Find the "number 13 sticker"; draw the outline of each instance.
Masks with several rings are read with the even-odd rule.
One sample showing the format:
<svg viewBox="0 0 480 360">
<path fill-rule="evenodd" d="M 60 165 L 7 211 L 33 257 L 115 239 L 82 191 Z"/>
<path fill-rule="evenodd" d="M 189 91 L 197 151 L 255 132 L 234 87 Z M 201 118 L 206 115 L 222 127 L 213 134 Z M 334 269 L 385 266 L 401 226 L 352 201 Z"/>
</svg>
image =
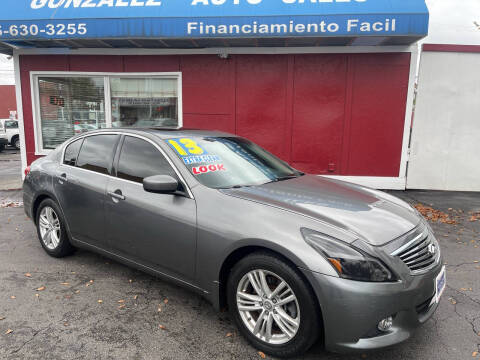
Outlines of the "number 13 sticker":
<svg viewBox="0 0 480 360">
<path fill-rule="evenodd" d="M 187 138 L 183 138 L 179 139 L 173 139 L 168 141 L 169 145 L 182 157 L 192 155 L 201 155 L 206 153 L 194 140 Z"/>
</svg>

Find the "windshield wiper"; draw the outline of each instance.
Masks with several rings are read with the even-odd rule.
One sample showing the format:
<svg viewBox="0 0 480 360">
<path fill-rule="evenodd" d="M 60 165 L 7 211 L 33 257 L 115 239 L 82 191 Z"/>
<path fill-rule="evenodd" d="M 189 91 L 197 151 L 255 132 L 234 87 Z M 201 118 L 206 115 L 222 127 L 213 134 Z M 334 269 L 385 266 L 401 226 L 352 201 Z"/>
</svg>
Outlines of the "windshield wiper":
<svg viewBox="0 0 480 360">
<path fill-rule="evenodd" d="M 278 177 L 274 179 L 271 181 L 265 183 L 265 184 L 278 182 L 283 181 L 300 177 L 306 174 L 302 173 L 302 172 L 297 173 L 299 174 L 285 175 L 287 176 Z"/>
</svg>

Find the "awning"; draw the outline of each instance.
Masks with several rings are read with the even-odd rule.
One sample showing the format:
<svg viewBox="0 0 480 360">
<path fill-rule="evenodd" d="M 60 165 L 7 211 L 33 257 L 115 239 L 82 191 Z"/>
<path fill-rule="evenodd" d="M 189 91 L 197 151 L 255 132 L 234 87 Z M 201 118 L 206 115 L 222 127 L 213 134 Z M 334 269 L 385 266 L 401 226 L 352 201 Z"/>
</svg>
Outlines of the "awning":
<svg viewBox="0 0 480 360">
<path fill-rule="evenodd" d="M 424 0 L 2 0 L 0 16 L 0 52 L 10 52 L 14 48 L 44 48 L 57 47 L 80 48 L 181 48 L 272 46 L 380 45 L 402 45 L 411 44 L 428 34 L 428 10 Z"/>
</svg>

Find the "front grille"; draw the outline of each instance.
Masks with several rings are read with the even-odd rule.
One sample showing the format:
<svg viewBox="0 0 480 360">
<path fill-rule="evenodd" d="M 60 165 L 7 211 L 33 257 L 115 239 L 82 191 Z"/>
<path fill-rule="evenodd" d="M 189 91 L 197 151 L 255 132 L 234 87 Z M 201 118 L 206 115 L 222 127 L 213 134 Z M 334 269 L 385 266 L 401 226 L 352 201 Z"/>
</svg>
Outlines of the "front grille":
<svg viewBox="0 0 480 360">
<path fill-rule="evenodd" d="M 392 255 L 400 258 L 408 267 L 413 273 L 417 273 L 428 268 L 436 262 L 440 250 L 427 229 L 415 238 L 392 253 Z"/>
</svg>

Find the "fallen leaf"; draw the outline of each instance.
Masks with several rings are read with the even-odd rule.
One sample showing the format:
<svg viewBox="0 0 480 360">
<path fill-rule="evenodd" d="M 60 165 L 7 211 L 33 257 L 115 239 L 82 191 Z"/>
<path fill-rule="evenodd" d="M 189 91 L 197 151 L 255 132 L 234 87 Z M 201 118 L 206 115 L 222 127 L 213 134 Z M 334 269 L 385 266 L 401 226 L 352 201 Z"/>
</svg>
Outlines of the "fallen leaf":
<svg viewBox="0 0 480 360">
<path fill-rule="evenodd" d="M 65 282 L 63 283 L 60 284 L 66 286 L 70 285 L 68 282 Z"/>
<path fill-rule="evenodd" d="M 76 290 L 75 293 L 76 294 L 80 293 L 80 290 Z"/>
<path fill-rule="evenodd" d="M 8 329 L 5 333 L 5 335 L 7 335 L 13 332 L 13 330 L 12 329 Z"/>
<path fill-rule="evenodd" d="M 226 337 L 233 337 L 234 334 L 232 333 L 228 333 L 227 332 Z"/>
<path fill-rule="evenodd" d="M 11 296 L 10 298 L 12 299 L 16 299 L 16 296 Z"/>
<path fill-rule="evenodd" d="M 0 321 L 5 319 L 5 317 L 1 317 L 0 315 Z"/>
<path fill-rule="evenodd" d="M 159 328 L 163 330 L 166 330 L 166 327 L 162 325 L 159 325 Z"/>
<path fill-rule="evenodd" d="M 450 301 L 453 305 L 457 304 L 457 301 L 455 299 L 451 298 L 450 297 Z"/>
<path fill-rule="evenodd" d="M 132 283 L 134 281 L 131 279 L 129 279 L 129 283 Z"/>
<path fill-rule="evenodd" d="M 40 295 L 37 293 L 34 295 L 38 298 Z"/>
<path fill-rule="evenodd" d="M 71 295 L 65 295 L 64 298 L 66 299 L 70 299 L 71 297 Z"/>
<path fill-rule="evenodd" d="M 137 300 L 138 299 L 138 295 L 135 295 L 134 298 L 134 300 Z"/>
<path fill-rule="evenodd" d="M 42 286 L 38 288 L 37 287 L 36 291 L 43 291 L 47 288 L 44 286 Z"/>
<path fill-rule="evenodd" d="M 461 291 L 467 291 L 467 288 L 460 288 Z"/>
<path fill-rule="evenodd" d="M 123 303 L 126 301 L 122 299 L 123 300 L 118 300 L 118 303 Z"/>
<path fill-rule="evenodd" d="M 25 276 L 29 278 L 33 276 L 29 273 L 26 273 Z"/>
<path fill-rule="evenodd" d="M 266 358 L 266 356 L 263 352 L 259 351 L 258 353 L 261 358 L 264 359 Z"/>
<path fill-rule="evenodd" d="M 479 263 L 479 261 L 472 261 L 475 263 Z"/>
<path fill-rule="evenodd" d="M 122 309 L 126 307 L 125 306 L 127 305 L 123 304 L 119 306 L 118 305 L 118 309 Z"/>
<path fill-rule="evenodd" d="M 475 350 L 472 354 L 472 357 L 476 357 L 478 354 L 477 350 L 476 352 Z"/>
<path fill-rule="evenodd" d="M 103 303 L 103 299 L 102 301 L 101 299 L 97 301 L 100 305 L 101 304 Z"/>
<path fill-rule="evenodd" d="M 67 322 L 63 324 L 65 327 L 69 325 Z"/>
<path fill-rule="evenodd" d="M 169 299 L 168 301 L 168 299 L 164 299 L 164 304 L 168 304 Z"/>
<path fill-rule="evenodd" d="M 160 306 L 160 304 L 157 310 L 157 312 L 161 312 L 162 310 Z"/>
</svg>

